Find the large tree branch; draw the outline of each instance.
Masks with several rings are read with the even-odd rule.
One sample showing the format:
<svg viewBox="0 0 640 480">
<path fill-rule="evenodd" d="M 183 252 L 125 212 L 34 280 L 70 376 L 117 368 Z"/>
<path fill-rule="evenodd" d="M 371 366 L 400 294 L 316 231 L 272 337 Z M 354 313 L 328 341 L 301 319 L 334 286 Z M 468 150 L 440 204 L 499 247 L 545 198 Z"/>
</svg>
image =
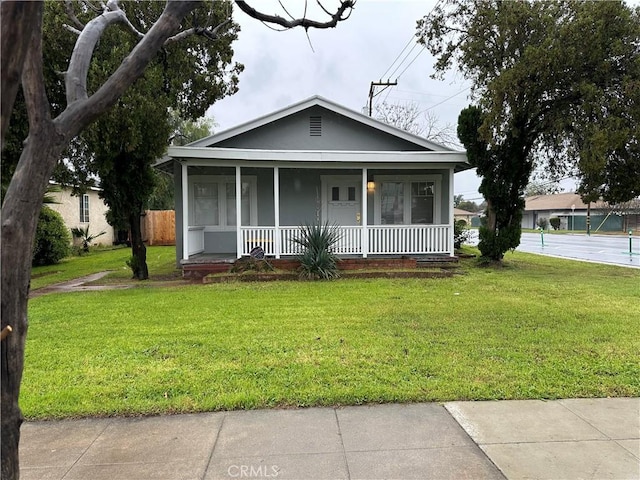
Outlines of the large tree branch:
<svg viewBox="0 0 640 480">
<path fill-rule="evenodd" d="M 189 29 L 183 31 L 167 39 L 164 44 L 166 46 L 180 41 L 190 36 L 195 35 L 201 35 L 211 40 L 217 39 L 217 33 L 233 20 L 230 18 L 213 28 L 209 27 L 193 27 Z"/>
<path fill-rule="evenodd" d="M 200 1 L 169 0 L 162 14 L 144 37 L 134 48 L 117 69 L 109 78 L 91 97 L 87 97 L 84 91 L 84 97 L 74 105 L 69 103 L 68 108 L 56 119 L 56 123 L 64 123 L 70 133 L 70 138 L 74 137 L 79 131 L 116 103 L 118 99 L 131 84 L 142 75 L 146 67 L 164 44 L 179 28 L 185 16 L 199 5 Z M 78 49 L 78 42 L 74 50 Z M 86 81 L 86 72 L 83 83 Z"/>
<path fill-rule="evenodd" d="M 235 4 L 245 13 L 251 17 L 266 23 L 275 24 L 287 28 L 292 28 L 300 26 L 306 29 L 311 28 L 325 29 L 335 27 L 339 22 L 347 19 L 355 6 L 357 0 L 342 0 L 340 5 L 334 14 L 330 15 L 331 19 L 325 22 L 321 22 L 305 18 L 288 20 L 277 15 L 269 15 L 258 11 L 249 5 L 243 0 L 235 0 Z"/>
<path fill-rule="evenodd" d="M 65 3 L 65 12 L 67 16 L 72 22 L 77 30 L 81 31 L 85 26 L 78 18 L 75 13 L 73 6 L 72 0 L 65 0 L 64 5 Z"/>
<path fill-rule="evenodd" d="M 117 22 L 125 22 L 126 16 L 122 10 L 118 9 L 113 11 L 109 11 L 104 13 L 90 21 L 84 28 L 78 38 L 74 47 L 65 79 L 65 85 L 67 100 L 67 104 L 70 105 L 77 101 L 86 99 L 88 95 L 86 85 L 88 71 L 95 47 L 98 41 L 106 28 L 110 25 Z"/>
</svg>

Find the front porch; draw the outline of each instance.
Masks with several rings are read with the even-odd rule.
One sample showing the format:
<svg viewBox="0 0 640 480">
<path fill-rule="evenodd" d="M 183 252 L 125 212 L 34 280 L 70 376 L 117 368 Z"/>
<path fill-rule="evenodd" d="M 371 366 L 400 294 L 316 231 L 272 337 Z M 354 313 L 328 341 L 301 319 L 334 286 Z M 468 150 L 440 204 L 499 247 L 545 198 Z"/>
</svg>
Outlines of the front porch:
<svg viewBox="0 0 640 480">
<path fill-rule="evenodd" d="M 450 225 L 362 225 L 358 226 L 338 226 L 339 240 L 334 249 L 336 255 L 357 255 L 365 258 L 369 255 L 411 255 L 452 254 L 452 229 Z M 238 258 L 249 255 L 254 247 L 261 247 L 266 255 L 278 259 L 283 256 L 293 256 L 301 253 L 301 246 L 294 240 L 300 236 L 300 226 L 264 227 L 241 227 L 237 230 L 238 244 Z M 189 257 L 204 252 L 204 227 L 189 227 Z"/>
<path fill-rule="evenodd" d="M 205 166 L 189 161 L 183 161 L 178 172 L 182 183 L 180 203 L 182 213 L 176 224 L 182 230 L 181 261 L 201 253 L 231 253 L 237 258 L 249 255 L 253 248 L 261 247 L 266 255 L 277 259 L 301 254 L 301 246 L 294 240 L 300 237 L 301 225 L 328 223 L 338 229 L 339 240 L 333 251 L 338 255 L 376 256 L 383 255 L 410 255 L 453 254 L 453 168 L 416 168 L 412 165 L 393 165 L 395 172 L 392 176 L 388 165 L 378 165 L 376 169 L 366 167 L 302 165 L 284 168 L 276 164 L 265 166 Z"/>
</svg>

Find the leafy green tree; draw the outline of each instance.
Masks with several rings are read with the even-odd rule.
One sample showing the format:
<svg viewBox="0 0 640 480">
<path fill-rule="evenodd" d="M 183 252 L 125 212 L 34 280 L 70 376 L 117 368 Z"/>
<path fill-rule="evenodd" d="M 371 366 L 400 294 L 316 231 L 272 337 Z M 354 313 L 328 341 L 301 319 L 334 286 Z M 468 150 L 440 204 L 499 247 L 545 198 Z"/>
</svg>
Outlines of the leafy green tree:
<svg viewBox="0 0 640 480">
<path fill-rule="evenodd" d="M 213 134 L 216 124 L 212 118 L 204 117 L 194 120 L 182 118 L 177 111 L 170 109 L 170 118 L 172 133 L 170 140 L 172 145 L 181 146 L 209 136 Z"/>
<path fill-rule="evenodd" d="M 475 213 L 476 212 L 480 211 L 480 207 L 475 202 L 468 200 L 463 200 L 458 204 L 457 208 L 459 208 L 466 211 Z"/>
<path fill-rule="evenodd" d="M 484 121 L 483 113 L 479 107 L 471 106 L 461 112 L 458 122 L 458 136 L 467 150 L 468 159 L 471 165 L 475 167 L 482 178 L 479 190 L 487 201 L 487 211 L 479 230 L 479 249 L 483 257 L 493 260 L 501 260 L 505 252 L 518 246 L 520 242 L 522 213 L 525 203 L 522 195 L 532 169 L 532 163 L 520 161 L 521 149 L 526 148 L 521 143 L 522 139 L 509 134 L 500 145 L 490 145 L 482 139 L 478 133 Z"/>
<path fill-rule="evenodd" d="M 483 256 L 500 261 L 505 252 L 519 244 L 522 197 L 537 157 L 549 154 L 552 165 L 564 162 L 576 163 L 583 177 L 588 192 L 599 190 L 614 192 L 619 196 L 633 195 L 635 180 L 623 184 L 616 180 L 621 170 L 625 178 L 631 174 L 636 163 L 637 133 L 638 44 L 639 32 L 638 10 L 634 11 L 621 2 L 560 1 L 556 2 L 481 0 L 454 0 L 439 3 L 431 14 L 420 21 L 418 29 L 421 40 L 438 60 L 435 66 L 437 76 L 455 65 L 471 82 L 478 105 L 462 112 L 459 119 L 458 134 L 483 178 L 481 190 L 487 201 L 486 223 L 480 231 L 480 246 Z M 633 126 L 617 135 L 613 125 L 620 125 L 623 118 Z M 584 128 L 588 119 L 597 120 L 592 128 Z"/>
</svg>

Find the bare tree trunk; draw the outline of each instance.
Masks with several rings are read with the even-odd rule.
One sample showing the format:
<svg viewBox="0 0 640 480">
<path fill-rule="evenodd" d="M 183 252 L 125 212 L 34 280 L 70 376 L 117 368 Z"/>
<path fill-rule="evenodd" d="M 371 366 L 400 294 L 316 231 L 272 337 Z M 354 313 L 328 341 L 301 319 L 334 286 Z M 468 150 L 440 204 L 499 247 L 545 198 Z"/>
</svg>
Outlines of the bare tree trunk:
<svg viewBox="0 0 640 480">
<path fill-rule="evenodd" d="M 63 149 L 59 144 L 51 146 L 51 139 L 55 134 L 50 127 L 30 135 L 16 172 L 13 177 L 2 208 L 1 257 L 1 288 L 2 292 L 1 311 L 2 328 L 9 325 L 13 330 L 1 343 L 1 369 L 0 373 L 1 389 L 1 445 L 2 451 L 1 478 L 10 480 L 19 478 L 18 447 L 20 435 L 20 426 L 23 420 L 18 402 L 23 366 L 25 344 L 28 324 L 27 319 L 27 305 L 29 289 L 33 243 L 38 216 L 46 186 L 57 160 Z M 28 168 L 28 164 L 37 164 L 38 168 Z"/>
<path fill-rule="evenodd" d="M 132 259 L 131 266 L 133 273 L 133 278 L 139 280 L 145 280 L 149 278 L 148 268 L 146 260 L 146 247 L 142 239 L 141 222 L 141 217 L 140 213 L 132 212 L 129 217 L 131 236 Z"/>
<path fill-rule="evenodd" d="M 4 140 L 23 69 L 24 61 L 32 34 L 39 32 L 38 26 L 42 15 L 43 3 L 34 1 L 10 1 L 2 0 L 0 10 L 1 51 L 0 56 L 1 65 L 0 69 L 2 73 L 1 78 L 0 92 L 2 92 L 0 109 L 1 115 L 0 150 L 4 147 Z"/>
</svg>

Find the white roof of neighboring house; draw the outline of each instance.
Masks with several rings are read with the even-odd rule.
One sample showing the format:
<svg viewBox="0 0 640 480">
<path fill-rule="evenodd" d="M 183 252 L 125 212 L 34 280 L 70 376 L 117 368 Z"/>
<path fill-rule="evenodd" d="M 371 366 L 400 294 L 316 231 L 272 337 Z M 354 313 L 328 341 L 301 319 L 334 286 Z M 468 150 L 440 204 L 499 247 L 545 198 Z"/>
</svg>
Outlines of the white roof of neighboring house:
<svg viewBox="0 0 640 480">
<path fill-rule="evenodd" d="M 49 184 L 51 185 L 55 185 L 59 187 L 64 190 L 65 189 L 69 190 L 73 189 L 73 187 L 69 185 L 64 185 L 60 183 L 53 180 L 49 180 Z M 86 187 L 87 191 L 88 190 L 96 191 L 99 192 L 103 190 L 99 187 L 93 186 Z"/>
</svg>

